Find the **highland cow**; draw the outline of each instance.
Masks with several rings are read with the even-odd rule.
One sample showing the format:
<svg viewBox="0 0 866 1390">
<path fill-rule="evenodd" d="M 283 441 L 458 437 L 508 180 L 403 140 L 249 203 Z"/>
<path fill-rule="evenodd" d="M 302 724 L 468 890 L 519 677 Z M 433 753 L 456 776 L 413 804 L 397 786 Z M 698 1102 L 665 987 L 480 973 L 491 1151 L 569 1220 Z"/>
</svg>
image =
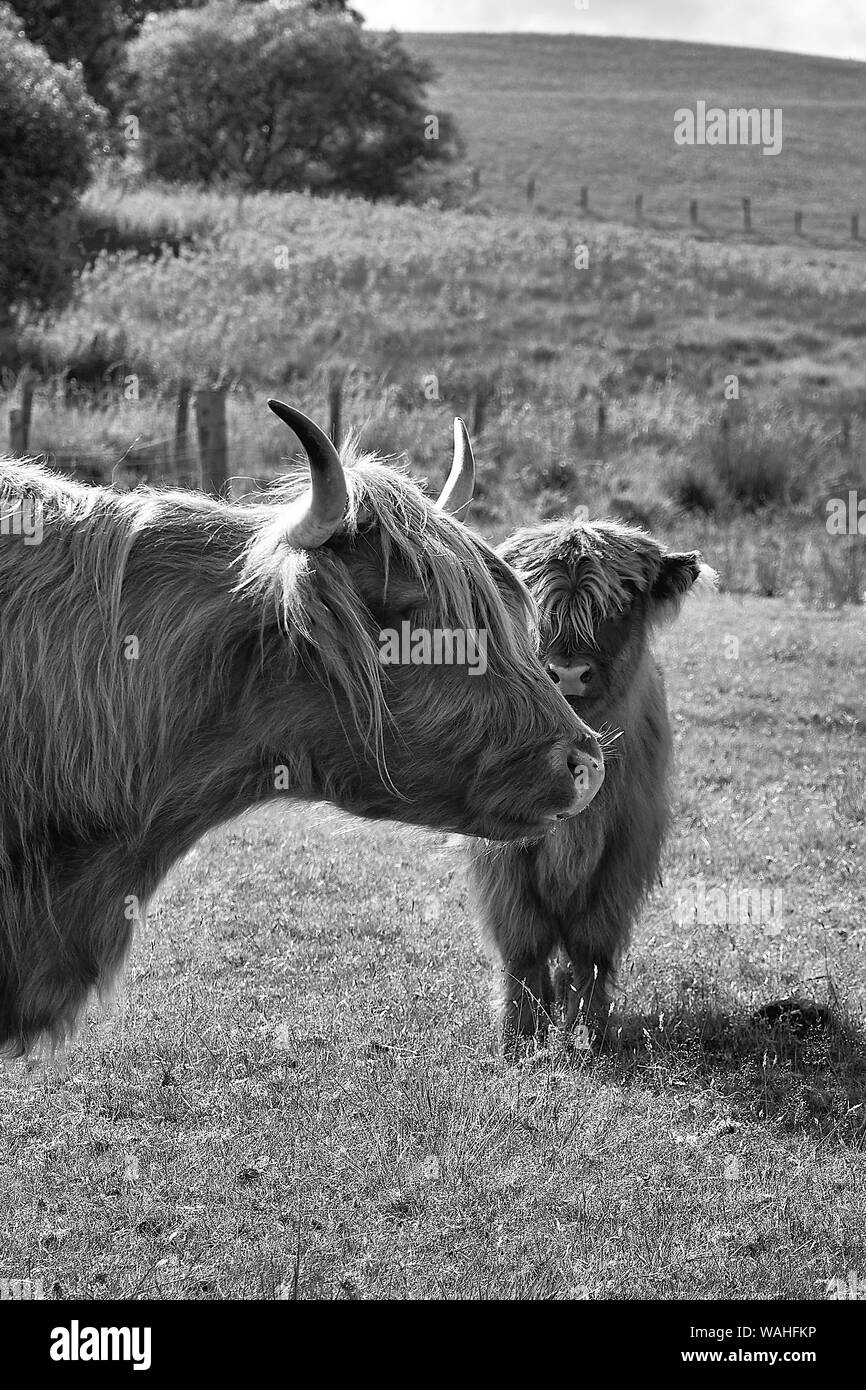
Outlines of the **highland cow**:
<svg viewBox="0 0 866 1390">
<path fill-rule="evenodd" d="M 606 1020 L 615 972 L 641 903 L 656 878 L 667 824 L 671 733 L 663 681 L 649 644 L 652 627 L 676 614 L 683 598 L 699 578 L 711 585 L 715 578 L 698 553 L 672 554 L 642 530 L 607 520 L 591 524 L 552 522 L 520 530 L 499 549 L 525 581 L 539 608 L 539 655 L 550 676 L 582 718 L 599 728 L 606 758 L 606 779 L 595 800 L 577 820 L 557 826 L 542 838 L 503 846 L 479 841 L 470 850 L 471 871 L 486 935 L 501 968 L 501 1025 L 506 1049 L 524 1037 L 543 1033 L 553 1018 L 567 1028 L 582 1021 L 590 1030 Z"/>
<path fill-rule="evenodd" d="M 596 738 L 548 680 L 533 651 L 527 591 L 503 560 L 447 512 L 466 510 L 475 467 L 464 426 L 456 424 L 454 466 L 438 507 L 400 471 L 347 446 L 341 457 L 321 430 L 295 409 L 270 403 L 303 444 L 311 472 L 285 481 L 263 502 L 241 506 L 203 495 L 144 490 L 123 494 L 73 483 L 30 463 L 0 463 L 0 593 L 2 597 L 0 823 L 0 1049 L 22 1052 L 41 1036 L 56 1045 L 73 1029 L 91 990 L 108 991 L 128 952 L 134 922 L 170 866 L 209 828 L 277 795 L 326 800 L 353 813 L 505 840 L 532 833 L 584 808 L 604 778 Z M 487 673 L 453 667 L 382 665 L 376 634 L 406 619 L 433 628 L 470 629 L 487 633 Z"/>
</svg>

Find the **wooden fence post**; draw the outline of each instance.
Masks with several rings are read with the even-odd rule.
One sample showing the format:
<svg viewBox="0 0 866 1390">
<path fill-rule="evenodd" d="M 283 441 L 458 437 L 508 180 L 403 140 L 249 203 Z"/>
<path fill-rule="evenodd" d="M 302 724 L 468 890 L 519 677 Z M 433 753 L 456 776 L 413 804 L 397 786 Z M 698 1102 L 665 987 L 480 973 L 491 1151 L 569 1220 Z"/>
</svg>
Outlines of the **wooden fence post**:
<svg viewBox="0 0 866 1390">
<path fill-rule="evenodd" d="M 9 428 L 10 450 L 11 454 L 17 456 L 24 454 L 26 450 L 22 420 L 22 412 L 20 407 L 12 407 L 9 413 Z"/>
<path fill-rule="evenodd" d="M 635 200 L 635 219 L 638 224 L 642 223 L 643 219 L 643 194 L 637 194 Z"/>
<path fill-rule="evenodd" d="M 528 178 L 526 189 L 526 195 L 527 201 L 530 206 L 534 205 L 536 193 L 536 177 L 533 175 Z"/>
<path fill-rule="evenodd" d="M 328 382 L 329 435 L 336 448 L 340 448 L 342 431 L 341 419 L 342 413 L 342 393 L 344 378 L 343 373 L 334 371 L 330 374 Z"/>
<path fill-rule="evenodd" d="M 29 370 L 25 370 L 21 382 L 21 406 L 10 409 L 9 420 L 10 446 L 12 454 L 25 455 L 28 450 L 29 435 L 35 382 Z"/>
<path fill-rule="evenodd" d="M 794 229 L 795 235 L 802 235 L 802 230 L 803 214 L 801 210 L 796 210 L 794 214 Z"/>
<path fill-rule="evenodd" d="M 752 228 L 751 207 L 751 201 L 750 197 L 743 197 L 742 202 L 743 209 L 744 229 L 747 232 L 751 232 Z"/>
<path fill-rule="evenodd" d="M 731 430 L 731 419 L 728 413 L 723 409 L 720 420 L 720 430 L 725 463 L 726 468 L 730 468 L 731 444 L 730 432 Z"/>
<path fill-rule="evenodd" d="M 855 213 L 852 215 L 851 222 L 851 238 L 855 240 L 859 240 L 859 215 Z"/>
<path fill-rule="evenodd" d="M 588 186 L 585 185 L 580 188 L 580 208 L 584 211 L 588 210 L 589 204 L 589 191 Z"/>
<path fill-rule="evenodd" d="M 481 185 L 481 174 L 480 170 L 477 166 L 472 168 L 471 182 L 472 180 L 472 192 L 479 192 Z"/>
<path fill-rule="evenodd" d="M 226 397 L 225 388 L 202 388 L 196 391 L 195 398 L 196 419 L 199 445 L 202 490 L 220 495 L 225 492 L 228 476 L 228 455 L 226 417 Z"/>
<path fill-rule="evenodd" d="M 690 220 L 693 225 L 698 225 L 699 218 L 698 203 L 698 199 L 692 199 L 690 202 Z"/>
<path fill-rule="evenodd" d="M 175 478 L 185 469 L 187 448 L 189 407 L 191 391 L 191 382 L 186 378 L 181 378 L 178 383 L 174 438 L 172 458 L 173 467 Z"/>
<path fill-rule="evenodd" d="M 481 436 L 485 426 L 486 407 L 491 394 L 491 390 L 488 382 L 477 382 L 472 395 L 472 425 L 471 430 L 473 437 Z"/>
<path fill-rule="evenodd" d="M 851 421 L 849 416 L 846 415 L 842 417 L 840 443 L 841 449 L 845 452 L 850 451 L 851 437 Z"/>
</svg>

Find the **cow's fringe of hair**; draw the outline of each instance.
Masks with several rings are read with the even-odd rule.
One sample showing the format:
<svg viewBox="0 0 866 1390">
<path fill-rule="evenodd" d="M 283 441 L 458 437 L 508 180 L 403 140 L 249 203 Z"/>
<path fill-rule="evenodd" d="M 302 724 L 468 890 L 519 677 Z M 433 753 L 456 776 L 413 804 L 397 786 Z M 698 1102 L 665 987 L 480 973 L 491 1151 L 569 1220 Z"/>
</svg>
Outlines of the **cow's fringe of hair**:
<svg viewBox="0 0 866 1390">
<path fill-rule="evenodd" d="M 546 648 L 579 644 L 595 648 L 598 625 L 625 612 L 637 594 L 649 592 L 668 553 L 661 544 L 640 527 L 609 520 L 591 522 L 545 523 L 519 531 L 499 550 L 525 579 L 541 614 L 541 645 Z M 718 588 L 718 574 L 692 554 L 699 573 L 687 588 L 666 595 L 664 601 L 652 604 L 646 616 L 654 626 L 674 619 L 693 585 L 707 591 Z"/>
<path fill-rule="evenodd" d="M 374 527 L 381 548 L 386 591 L 395 562 L 424 588 L 423 619 L 425 627 L 487 630 L 491 669 L 519 678 L 521 662 L 510 623 L 503 621 L 501 587 L 507 588 L 531 625 L 535 620 L 535 607 L 525 586 L 477 535 L 471 536 L 449 514 L 430 507 L 429 499 L 408 480 L 405 468 L 360 451 L 355 435 L 350 435 L 340 452 L 349 493 L 341 533 L 352 544 Z M 348 701 L 356 733 L 366 746 L 373 746 L 383 779 L 398 796 L 384 765 L 383 732 L 389 717 L 377 636 L 365 623 L 358 593 L 348 588 L 339 550 L 293 551 L 285 544 L 284 521 L 268 512 L 271 519 L 252 538 L 241 561 L 237 592 L 254 595 L 264 611 L 270 606 L 301 661 L 312 647 L 328 678 Z M 273 485 L 270 502 L 292 504 L 308 486 L 308 474 L 301 470 Z M 479 546 L 490 568 L 479 562 Z M 309 581 L 315 567 L 315 588 Z"/>
</svg>

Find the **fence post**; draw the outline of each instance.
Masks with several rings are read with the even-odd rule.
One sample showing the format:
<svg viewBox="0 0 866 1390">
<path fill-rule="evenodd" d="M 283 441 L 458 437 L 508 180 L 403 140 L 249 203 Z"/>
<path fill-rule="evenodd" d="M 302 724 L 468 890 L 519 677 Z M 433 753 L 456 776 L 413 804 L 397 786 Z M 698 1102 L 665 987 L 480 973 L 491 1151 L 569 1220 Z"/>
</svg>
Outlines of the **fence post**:
<svg viewBox="0 0 866 1390">
<path fill-rule="evenodd" d="M 585 185 L 580 188 L 580 208 L 584 211 L 588 210 L 589 204 L 589 191 L 588 186 Z"/>
<path fill-rule="evenodd" d="M 846 415 L 842 417 L 841 426 L 841 449 L 845 452 L 850 451 L 851 435 L 851 421 L 849 416 Z"/>
<path fill-rule="evenodd" d="M 697 225 L 699 220 L 698 207 L 698 200 L 693 198 L 690 202 L 690 220 L 693 225 Z"/>
<path fill-rule="evenodd" d="M 179 475 L 185 463 L 187 447 L 189 407 L 191 388 L 191 382 L 186 378 L 181 378 L 178 384 L 172 463 L 175 477 Z"/>
<path fill-rule="evenodd" d="M 795 235 L 802 235 L 802 228 L 803 214 L 801 210 L 797 210 L 794 214 L 794 229 Z"/>
<path fill-rule="evenodd" d="M 26 452 L 22 419 L 22 411 L 18 406 L 9 410 L 9 428 L 10 450 L 11 454 L 17 456 Z"/>
<path fill-rule="evenodd" d="M 642 223 L 643 219 L 643 194 L 637 194 L 635 200 L 635 219 L 638 224 Z"/>
<path fill-rule="evenodd" d="M 228 475 L 228 456 L 226 418 L 226 393 L 224 388 L 202 388 L 196 391 L 195 406 L 200 457 L 201 483 L 202 490 L 220 495 L 225 491 Z"/>
<path fill-rule="evenodd" d="M 344 377 L 341 372 L 334 371 L 330 375 L 328 380 L 329 436 L 336 448 L 340 447 L 342 431 L 341 421 L 342 411 L 342 393 Z"/>
<path fill-rule="evenodd" d="M 743 209 L 744 229 L 747 232 L 751 232 L 752 228 L 751 207 L 751 201 L 750 197 L 743 197 L 742 202 Z"/>
<path fill-rule="evenodd" d="M 10 447 L 13 454 L 22 455 L 27 454 L 35 383 L 29 370 L 25 370 L 21 382 L 21 403 L 19 407 L 10 409 L 9 420 Z"/>
<path fill-rule="evenodd" d="M 851 238 L 855 240 L 859 240 L 859 215 L 855 213 L 852 215 L 851 222 Z"/>
<path fill-rule="evenodd" d="M 472 176 L 471 174 L 472 188 L 472 192 L 478 192 L 481 185 L 481 174 L 480 170 L 477 166 L 472 168 Z"/>
<path fill-rule="evenodd" d="M 726 468 L 730 468 L 731 446 L 730 432 L 731 430 L 731 419 L 727 411 L 723 409 L 720 420 L 720 430 L 725 463 Z"/>
<path fill-rule="evenodd" d="M 535 175 L 531 175 L 527 181 L 526 190 L 526 195 L 527 201 L 530 206 L 534 205 L 536 193 L 536 180 Z"/>
<path fill-rule="evenodd" d="M 488 382 L 477 382 L 472 395 L 472 436 L 476 437 L 481 435 L 485 426 L 486 407 L 490 396 L 490 387 Z"/>
</svg>

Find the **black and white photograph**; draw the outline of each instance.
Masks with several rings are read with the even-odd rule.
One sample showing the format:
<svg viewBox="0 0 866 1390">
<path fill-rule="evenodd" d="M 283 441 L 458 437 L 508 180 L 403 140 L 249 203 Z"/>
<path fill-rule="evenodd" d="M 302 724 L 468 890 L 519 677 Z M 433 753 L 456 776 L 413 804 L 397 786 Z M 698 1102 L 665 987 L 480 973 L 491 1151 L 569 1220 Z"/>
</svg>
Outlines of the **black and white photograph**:
<svg viewBox="0 0 866 1390">
<path fill-rule="evenodd" d="M 220 1337 L 307 1325 L 276 1303 L 575 1304 L 573 1335 L 640 1359 L 654 1338 L 658 1371 L 694 1363 L 807 1364 L 826 1375 L 866 1291 L 866 6 L 847 0 L 0 0 L 0 1328 L 32 1375 L 191 1371 L 173 1339 L 206 1342 L 220 1369 Z"/>
</svg>

